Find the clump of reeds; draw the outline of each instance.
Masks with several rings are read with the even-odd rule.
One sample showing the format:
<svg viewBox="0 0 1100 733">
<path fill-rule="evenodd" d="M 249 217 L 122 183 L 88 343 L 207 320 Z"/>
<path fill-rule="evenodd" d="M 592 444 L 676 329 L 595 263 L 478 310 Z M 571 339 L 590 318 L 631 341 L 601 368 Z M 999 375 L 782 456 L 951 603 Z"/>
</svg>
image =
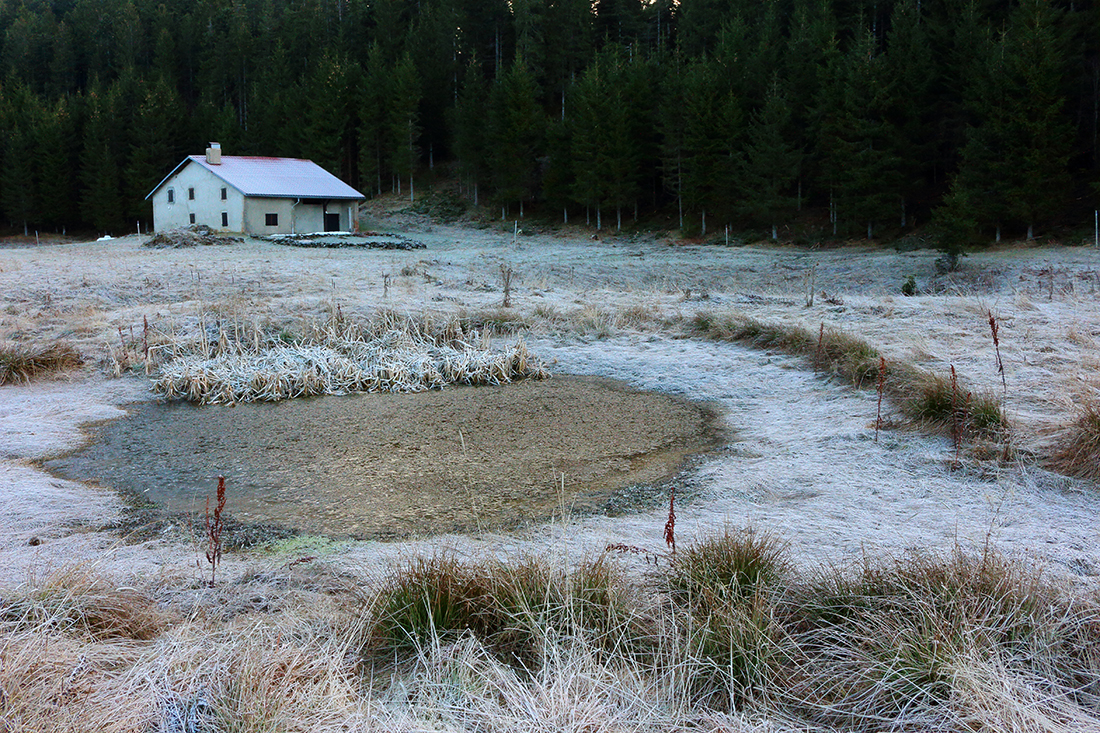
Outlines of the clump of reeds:
<svg viewBox="0 0 1100 733">
<path fill-rule="evenodd" d="M 1075 420 L 1064 430 L 1052 457 L 1047 461 L 1050 467 L 1062 473 L 1084 479 L 1100 480 L 1100 402 L 1094 400 L 1088 402 L 1081 407 Z"/>
<path fill-rule="evenodd" d="M 541 379 L 550 376 L 544 364 L 519 341 L 505 349 L 493 350 L 478 332 L 468 332 L 457 319 L 437 323 L 402 318 L 383 312 L 373 322 L 355 323 L 337 313 L 328 321 L 308 328 L 305 334 L 289 343 L 279 338 L 234 338 L 222 330 L 213 345 L 207 341 L 175 357 L 161 368 L 152 389 L 166 399 L 183 399 L 202 404 L 272 401 L 308 396 L 362 392 L 417 392 L 452 385 L 497 385 L 527 378 Z"/>
<path fill-rule="evenodd" d="M 77 350 L 67 343 L 58 343 L 38 347 L 3 341 L 0 345 L 0 385 L 22 382 L 26 383 L 38 378 L 59 373 L 80 367 L 84 363 L 84 359 Z"/>
</svg>

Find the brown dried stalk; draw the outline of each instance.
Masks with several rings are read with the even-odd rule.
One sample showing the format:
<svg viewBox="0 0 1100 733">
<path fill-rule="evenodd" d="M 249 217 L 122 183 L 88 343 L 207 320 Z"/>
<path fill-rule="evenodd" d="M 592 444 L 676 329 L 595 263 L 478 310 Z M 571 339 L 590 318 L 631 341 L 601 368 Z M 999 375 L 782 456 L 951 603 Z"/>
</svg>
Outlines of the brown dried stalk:
<svg viewBox="0 0 1100 733">
<path fill-rule="evenodd" d="M 501 264 L 500 269 L 503 285 L 503 298 L 502 307 L 507 308 L 511 307 L 511 297 L 512 281 L 514 272 L 511 266 Z"/>
<path fill-rule="evenodd" d="M 879 432 L 882 422 L 882 407 L 886 378 L 886 363 L 884 357 L 880 356 L 879 370 L 877 384 L 878 399 L 877 410 L 877 415 L 875 427 L 875 441 L 877 444 L 879 437 Z"/>
<path fill-rule="evenodd" d="M 821 322 L 819 330 L 819 336 L 814 358 L 815 367 L 820 365 L 822 361 L 824 333 L 824 323 Z"/>
<path fill-rule="evenodd" d="M 211 567 L 211 576 L 210 587 L 214 587 L 216 571 L 222 555 L 222 533 L 224 528 L 222 515 L 226 502 L 225 476 L 219 476 L 216 494 L 216 505 L 211 518 L 209 496 L 206 500 L 205 524 L 208 546 L 206 553 L 206 558 Z"/>
<path fill-rule="evenodd" d="M 952 420 L 952 434 L 955 450 L 954 462 L 951 468 L 957 468 L 959 464 L 959 455 L 961 439 L 961 432 L 959 419 L 958 398 L 959 394 L 956 369 L 951 364 L 952 410 L 951 408 Z"/>
<path fill-rule="evenodd" d="M 670 500 L 668 517 L 664 529 L 664 538 L 672 553 L 675 554 L 675 510 L 674 506 L 675 498 L 675 487 L 673 486 L 670 493 Z"/>
<path fill-rule="evenodd" d="M 996 354 L 996 363 L 998 371 L 1002 380 L 1003 394 L 1007 399 L 1007 387 L 1004 367 L 1001 355 L 999 349 L 999 326 L 995 316 L 988 310 L 988 321 L 990 326 Z"/>
</svg>

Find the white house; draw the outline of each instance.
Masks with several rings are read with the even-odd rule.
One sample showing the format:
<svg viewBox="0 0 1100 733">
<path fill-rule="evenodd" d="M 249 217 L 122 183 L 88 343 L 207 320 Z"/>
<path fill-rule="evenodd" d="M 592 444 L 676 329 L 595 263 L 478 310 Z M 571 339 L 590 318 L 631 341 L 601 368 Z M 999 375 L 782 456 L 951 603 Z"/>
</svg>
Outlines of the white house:
<svg viewBox="0 0 1100 733">
<path fill-rule="evenodd" d="M 219 143 L 211 143 L 204 156 L 192 155 L 186 158 L 147 195 L 146 200 L 152 199 L 155 231 L 159 231 L 196 224 L 204 224 L 219 230 L 257 235 L 335 231 L 352 231 L 358 229 L 358 205 L 366 197 L 310 160 L 251 156 L 222 156 Z"/>
</svg>

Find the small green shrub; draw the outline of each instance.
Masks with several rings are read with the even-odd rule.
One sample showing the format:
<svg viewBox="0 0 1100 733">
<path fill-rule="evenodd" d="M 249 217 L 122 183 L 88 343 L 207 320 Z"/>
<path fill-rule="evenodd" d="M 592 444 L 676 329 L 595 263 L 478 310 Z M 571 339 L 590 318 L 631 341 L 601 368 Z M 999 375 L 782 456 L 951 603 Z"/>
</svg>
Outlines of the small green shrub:
<svg viewBox="0 0 1100 733">
<path fill-rule="evenodd" d="M 914 296 L 918 294 L 918 289 L 914 275 L 909 275 L 908 277 L 901 287 L 902 294 L 906 296 Z"/>
<path fill-rule="evenodd" d="M 786 545 L 771 534 L 755 532 L 751 530 L 727 531 L 721 535 L 693 544 L 679 551 L 673 558 L 663 580 L 665 589 L 674 603 L 688 607 L 704 604 L 708 608 L 718 605 L 744 603 L 760 593 L 769 593 L 783 584 L 788 578 L 790 566 Z"/>
<path fill-rule="evenodd" d="M 644 619 L 638 612 L 637 590 L 606 557 L 580 564 L 570 571 L 556 569 L 539 558 L 528 558 L 509 565 L 497 562 L 463 563 L 448 555 L 416 559 L 393 573 L 379 595 L 368 620 L 370 631 L 366 651 L 388 653 L 396 649 L 418 646 L 435 637 L 471 633 L 506 661 L 518 661 L 526 667 L 537 666 L 547 633 L 583 637 L 598 648 L 632 653 L 645 651 L 652 638 Z"/>
</svg>

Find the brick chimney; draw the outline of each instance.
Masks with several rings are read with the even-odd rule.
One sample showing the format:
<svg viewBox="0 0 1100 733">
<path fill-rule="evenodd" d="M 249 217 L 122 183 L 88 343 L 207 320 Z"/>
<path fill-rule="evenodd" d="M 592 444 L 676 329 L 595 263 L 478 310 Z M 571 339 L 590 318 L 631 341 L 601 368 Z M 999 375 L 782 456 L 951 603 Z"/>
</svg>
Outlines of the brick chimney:
<svg viewBox="0 0 1100 733">
<path fill-rule="evenodd" d="M 213 165 L 221 165 L 221 152 L 220 143 L 212 141 L 206 151 L 206 159 L 208 164 Z"/>
</svg>

